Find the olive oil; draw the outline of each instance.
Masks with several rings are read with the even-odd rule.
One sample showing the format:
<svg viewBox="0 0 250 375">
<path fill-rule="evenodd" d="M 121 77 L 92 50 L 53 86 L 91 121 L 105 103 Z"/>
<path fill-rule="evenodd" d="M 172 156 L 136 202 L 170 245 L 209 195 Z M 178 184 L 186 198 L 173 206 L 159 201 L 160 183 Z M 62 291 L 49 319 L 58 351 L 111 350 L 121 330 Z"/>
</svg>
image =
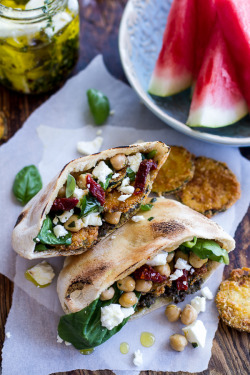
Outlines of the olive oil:
<svg viewBox="0 0 250 375">
<path fill-rule="evenodd" d="M 123 354 L 127 354 L 129 351 L 129 344 L 125 342 L 124 342 L 120 344 L 120 352 Z"/>
<path fill-rule="evenodd" d="M 2 0 L 1 3 L 3 5 L 10 8 L 16 9 L 20 9 L 24 10 L 26 5 L 27 4 L 29 0 Z"/>
<path fill-rule="evenodd" d="M 26 279 L 31 282 L 37 287 L 40 288 L 44 288 L 50 285 L 52 283 L 50 283 L 43 285 L 38 284 L 34 278 L 30 275 L 28 271 L 30 271 L 28 270 L 30 269 L 26 270 L 25 274 L 24 274 Z"/>
<path fill-rule="evenodd" d="M 155 336 L 151 333 L 147 332 L 142 332 L 140 337 L 140 341 L 143 346 L 146 347 L 152 347 L 150 346 L 154 345 L 155 340 Z"/>
<path fill-rule="evenodd" d="M 80 350 L 80 353 L 83 355 L 89 355 L 93 353 L 94 352 L 94 348 L 89 348 L 91 349 L 86 349 Z"/>
</svg>

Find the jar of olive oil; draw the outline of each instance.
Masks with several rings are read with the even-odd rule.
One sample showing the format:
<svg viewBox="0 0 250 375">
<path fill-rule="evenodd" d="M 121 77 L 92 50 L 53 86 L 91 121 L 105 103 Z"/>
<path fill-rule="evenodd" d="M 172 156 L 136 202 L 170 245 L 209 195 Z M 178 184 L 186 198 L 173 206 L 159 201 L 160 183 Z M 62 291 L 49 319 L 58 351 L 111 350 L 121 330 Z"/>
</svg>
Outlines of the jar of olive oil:
<svg viewBox="0 0 250 375">
<path fill-rule="evenodd" d="M 74 66 L 78 58 L 79 40 L 79 8 L 77 0 L 0 0 L 0 83 L 9 88 L 24 93 L 35 94 L 49 91 L 58 87 L 62 84 Z"/>
</svg>

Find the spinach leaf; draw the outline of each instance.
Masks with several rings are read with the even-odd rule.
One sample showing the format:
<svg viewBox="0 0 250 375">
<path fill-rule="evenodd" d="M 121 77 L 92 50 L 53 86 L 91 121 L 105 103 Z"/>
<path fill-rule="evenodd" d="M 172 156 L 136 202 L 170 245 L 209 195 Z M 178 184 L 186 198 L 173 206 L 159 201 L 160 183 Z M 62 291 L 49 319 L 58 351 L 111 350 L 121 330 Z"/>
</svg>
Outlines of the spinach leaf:
<svg viewBox="0 0 250 375">
<path fill-rule="evenodd" d="M 20 201 L 23 205 L 30 201 L 41 189 L 42 187 L 42 182 L 40 174 L 38 170 L 35 165 L 30 165 L 23 168 L 23 169 L 18 172 L 15 178 L 13 186 L 13 192 L 18 201 Z"/>
<path fill-rule="evenodd" d="M 194 237 L 192 241 L 188 241 L 183 243 L 182 246 L 184 246 L 188 248 L 191 248 L 195 246 L 197 242 L 197 237 Z"/>
<path fill-rule="evenodd" d="M 108 188 L 110 180 L 111 180 L 113 174 L 112 173 L 106 177 L 106 180 L 104 184 L 101 182 L 99 182 L 99 183 L 104 190 L 106 190 Z"/>
<path fill-rule="evenodd" d="M 74 177 L 70 174 L 69 174 L 67 178 L 66 189 L 66 198 L 68 198 L 72 196 L 74 192 L 76 186 L 76 182 Z"/>
<path fill-rule="evenodd" d="M 97 299 L 84 309 L 76 313 L 72 313 L 61 317 L 58 327 L 58 335 L 64 340 L 71 343 L 77 350 L 89 349 L 100 345 L 122 329 L 121 328 L 128 322 L 129 317 L 124 319 L 119 325 L 110 330 L 109 330 L 101 325 L 101 307 L 103 307 L 114 303 L 118 303 L 120 297 L 122 293 L 119 289 L 115 287 L 115 293 L 113 299 L 106 301 L 102 301 Z M 138 300 L 141 294 L 137 293 Z"/>
<path fill-rule="evenodd" d="M 135 179 L 136 174 L 129 166 L 126 171 L 126 175 L 130 178 L 130 182 L 133 182 Z"/>
<path fill-rule="evenodd" d="M 188 241 L 189 247 L 187 247 L 184 242 L 180 247 L 181 251 L 185 252 L 190 251 L 194 252 L 199 258 L 204 259 L 208 258 L 208 259 L 221 263 L 229 264 L 229 259 L 228 254 L 226 250 L 221 248 L 215 241 L 211 240 L 201 239 L 197 239 L 196 243 L 192 246 L 193 245 L 190 246 L 194 240 L 189 242 Z"/>
<path fill-rule="evenodd" d="M 48 250 L 46 246 L 46 245 L 39 243 L 38 242 L 35 246 L 35 247 L 34 251 L 37 252 L 45 251 Z"/>
<path fill-rule="evenodd" d="M 70 245 L 72 237 L 71 233 L 68 233 L 67 235 L 57 238 L 54 233 L 53 231 L 53 227 L 51 217 L 47 216 L 43 223 L 42 227 L 39 233 L 35 239 L 34 240 L 36 243 L 36 238 L 40 240 L 39 243 L 43 244 L 54 245 L 61 245 L 65 244 L 66 245 Z"/>
<path fill-rule="evenodd" d="M 143 205 L 143 203 L 140 207 L 140 210 L 143 211 L 148 211 L 152 209 L 153 205 L 154 204 L 147 204 Z"/>
<path fill-rule="evenodd" d="M 145 158 L 149 159 L 153 159 L 157 152 L 157 150 L 153 150 L 148 153 L 144 155 L 147 157 Z"/>
<path fill-rule="evenodd" d="M 83 197 L 81 201 L 81 211 L 79 215 L 79 219 L 80 218 L 84 217 L 91 213 L 96 212 L 101 212 L 103 209 L 99 201 L 94 197 L 89 194 Z"/>
<path fill-rule="evenodd" d="M 99 91 L 95 89 L 89 89 L 87 92 L 87 96 L 90 109 L 91 112 L 94 118 L 94 120 L 96 125 L 101 125 L 105 122 L 109 115 L 110 111 L 110 106 L 108 98 L 100 91 Z"/>
<path fill-rule="evenodd" d="M 155 217 L 150 217 L 149 216 L 148 221 L 152 221 L 154 218 Z"/>
</svg>

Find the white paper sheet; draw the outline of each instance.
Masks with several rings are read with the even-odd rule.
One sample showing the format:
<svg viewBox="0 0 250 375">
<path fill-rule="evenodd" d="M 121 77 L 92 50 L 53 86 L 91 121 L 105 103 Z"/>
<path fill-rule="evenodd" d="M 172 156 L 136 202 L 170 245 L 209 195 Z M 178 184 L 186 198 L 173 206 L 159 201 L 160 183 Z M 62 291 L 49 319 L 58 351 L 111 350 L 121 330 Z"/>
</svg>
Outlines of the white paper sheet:
<svg viewBox="0 0 250 375">
<path fill-rule="evenodd" d="M 6 330 L 11 332 L 11 338 L 6 340 L 3 351 L 3 375 L 12 374 L 25 375 L 30 372 L 34 375 L 46 375 L 50 373 L 81 368 L 87 369 L 138 370 L 132 363 L 133 351 L 140 348 L 144 355 L 144 363 L 140 370 L 181 371 L 199 372 L 206 369 L 211 355 L 212 341 L 218 324 L 216 308 L 213 302 L 207 301 L 207 311 L 199 316 L 208 329 L 208 337 L 205 349 L 194 349 L 190 346 L 182 353 L 176 353 L 169 349 L 168 339 L 172 332 L 181 332 L 182 325 L 178 323 L 173 324 L 167 323 L 163 308 L 139 320 L 127 324 L 122 331 L 96 350 L 91 356 L 82 356 L 72 347 L 67 347 L 56 343 L 56 334 L 58 319 L 62 311 L 56 295 L 56 279 L 49 288 L 37 289 L 23 277 L 25 270 L 39 261 L 29 261 L 18 256 L 12 251 L 10 241 L 12 228 L 21 209 L 11 192 L 13 181 L 17 172 L 26 165 L 33 164 L 38 165 L 45 185 L 69 160 L 80 156 L 76 149 L 76 142 L 82 140 L 93 140 L 99 127 L 85 125 L 93 123 L 87 106 L 86 93 L 87 88 L 96 88 L 102 90 L 109 98 L 115 115 L 109 117 L 106 125 L 102 126 L 104 142 L 101 149 L 133 143 L 140 139 L 147 141 L 160 140 L 168 144 L 182 145 L 197 155 L 204 155 L 226 162 L 240 181 L 242 189 L 242 197 L 234 206 L 224 213 L 216 215 L 213 219 L 232 235 L 245 214 L 249 205 L 250 177 L 250 163 L 241 156 L 238 149 L 214 145 L 198 141 L 181 134 L 168 127 L 155 117 L 144 107 L 131 89 L 108 74 L 100 57 L 96 57 L 86 70 L 69 80 L 65 86 L 32 114 L 23 126 L 12 139 L 0 148 L 0 203 L 2 238 L 0 250 L 1 258 L 0 271 L 16 283 L 12 307 L 8 320 Z M 151 349 L 143 348 L 139 341 L 140 333 L 146 330 L 152 332 L 156 335 L 156 343 Z M 222 266 L 209 282 L 210 288 L 215 291 L 221 280 Z M 129 342 L 131 348 L 128 355 L 120 355 L 119 346 L 123 340 Z M 49 261 L 58 273 L 62 265 L 63 258 L 54 258 Z"/>
</svg>

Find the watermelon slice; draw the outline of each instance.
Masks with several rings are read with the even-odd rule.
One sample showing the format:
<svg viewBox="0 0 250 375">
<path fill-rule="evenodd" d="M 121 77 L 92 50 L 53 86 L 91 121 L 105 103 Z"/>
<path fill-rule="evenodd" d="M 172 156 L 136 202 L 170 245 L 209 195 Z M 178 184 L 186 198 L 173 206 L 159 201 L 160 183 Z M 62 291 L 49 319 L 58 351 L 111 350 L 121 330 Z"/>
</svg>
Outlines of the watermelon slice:
<svg viewBox="0 0 250 375">
<path fill-rule="evenodd" d="M 225 126 L 234 123 L 246 115 L 248 111 L 247 105 L 239 88 L 234 68 L 228 50 L 218 23 L 217 22 L 205 54 L 204 59 L 197 80 L 194 91 L 189 115 L 187 123 L 190 126 L 204 126 L 214 128 Z"/>
<path fill-rule="evenodd" d="M 230 52 L 235 65 L 241 88 L 250 110 L 250 0 L 216 0 L 216 5 L 218 13 L 220 24 Z"/>
<path fill-rule="evenodd" d="M 194 0 L 174 0 L 169 13 L 163 39 L 163 44 L 152 75 L 148 90 L 151 94 L 164 97 L 176 94 L 186 89 L 191 85 L 193 76 L 194 64 L 195 19 L 195 4 Z"/>
</svg>

